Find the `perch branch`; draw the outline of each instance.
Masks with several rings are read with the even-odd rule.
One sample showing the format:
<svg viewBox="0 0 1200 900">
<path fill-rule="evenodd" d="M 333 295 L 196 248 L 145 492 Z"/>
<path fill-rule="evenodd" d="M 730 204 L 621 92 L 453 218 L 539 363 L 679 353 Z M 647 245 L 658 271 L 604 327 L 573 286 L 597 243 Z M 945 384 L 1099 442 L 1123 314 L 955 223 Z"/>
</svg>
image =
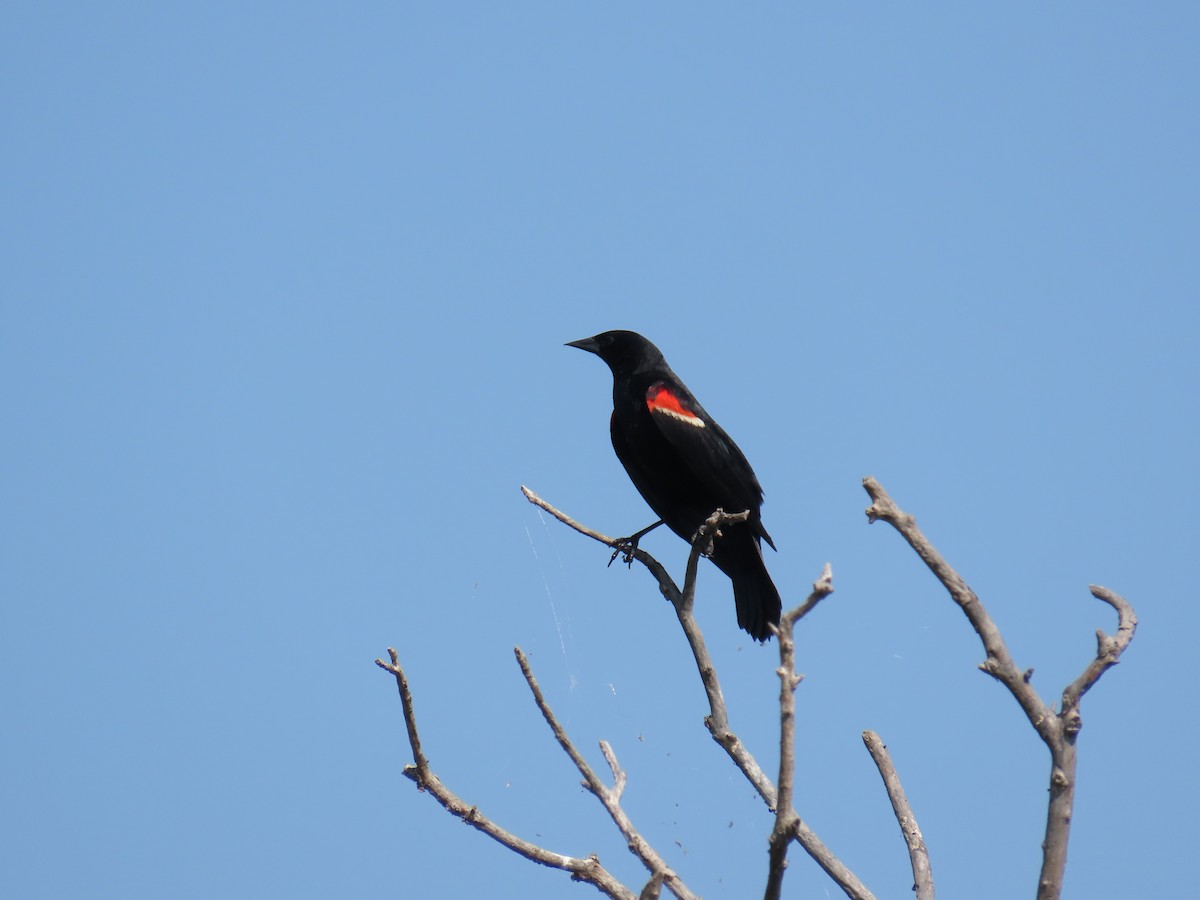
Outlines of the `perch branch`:
<svg viewBox="0 0 1200 900">
<path fill-rule="evenodd" d="M 611 548 L 626 551 L 628 547 L 620 539 L 607 536 L 580 523 L 563 513 L 548 503 L 526 486 L 522 485 L 521 490 L 526 499 L 572 529 Z M 639 549 L 635 548 L 629 551 L 635 560 L 643 564 L 657 580 L 664 595 L 669 600 L 676 602 L 668 593 L 668 587 L 678 593 L 673 581 L 663 566 L 649 554 Z"/>
<path fill-rule="evenodd" d="M 865 731 L 861 736 L 882 778 L 896 818 L 908 849 L 913 875 L 915 900 L 934 900 L 934 884 L 930 860 L 923 836 L 905 794 L 900 780 L 887 749 L 879 735 L 872 731 Z"/>
<path fill-rule="evenodd" d="M 723 748 L 772 811 L 777 809 L 777 793 L 774 785 L 753 756 L 730 727 L 727 709 L 715 668 L 687 597 L 694 597 L 698 560 L 704 546 L 724 522 L 740 520 L 740 514 L 729 515 L 718 509 L 701 527 L 692 543 L 683 591 L 678 587 L 662 565 L 645 551 L 637 548 L 632 555 L 654 575 L 661 592 L 672 604 L 693 654 L 709 704 L 710 712 L 705 718 L 705 724 L 714 740 Z M 853 900 L 873 900 L 873 895 L 850 869 L 846 867 L 796 814 L 795 839 L 814 861 Z M 520 488 L 527 500 L 578 532 L 615 549 L 620 542 L 585 526 L 558 510 L 527 487 Z M 806 612 L 833 589 L 831 585 L 817 597 L 811 595 L 804 604 Z"/>
<path fill-rule="evenodd" d="M 466 803 L 450 790 L 431 769 L 421 749 L 414 710 L 413 698 L 395 649 L 388 648 L 390 663 L 376 658 L 375 663 L 395 677 L 401 698 L 404 718 L 415 764 L 405 766 L 403 774 L 415 783 L 420 791 L 427 792 L 448 812 L 522 856 L 536 863 L 569 872 L 572 879 L 592 884 L 605 895 L 616 900 L 635 900 L 636 895 L 606 870 L 595 855 L 579 858 L 552 852 L 519 837 L 498 825 L 473 806 Z"/>
<path fill-rule="evenodd" d="M 709 703 L 710 713 L 705 719 L 705 724 L 714 740 L 723 748 L 772 810 L 776 805 L 776 790 L 770 779 L 759 765 L 753 755 L 730 728 L 727 708 L 716 670 L 699 625 L 694 616 L 693 602 L 695 594 L 699 558 L 705 544 L 711 542 L 714 534 L 727 519 L 725 514 L 718 510 L 701 526 L 692 544 L 685 572 L 685 581 L 682 591 L 673 588 L 670 597 L 680 624 L 693 655 Z"/>
</svg>

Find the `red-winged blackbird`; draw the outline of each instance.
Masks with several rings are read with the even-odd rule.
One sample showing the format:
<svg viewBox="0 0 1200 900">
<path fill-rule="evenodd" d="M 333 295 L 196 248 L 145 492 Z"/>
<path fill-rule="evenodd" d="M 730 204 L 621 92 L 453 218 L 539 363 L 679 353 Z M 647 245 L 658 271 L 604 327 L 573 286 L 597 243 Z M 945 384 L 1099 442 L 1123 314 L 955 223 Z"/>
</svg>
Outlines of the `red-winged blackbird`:
<svg viewBox="0 0 1200 900">
<path fill-rule="evenodd" d="M 710 558 L 732 581 L 739 625 L 760 642 L 770 638 L 768 623 L 779 624 L 781 598 L 764 565 L 761 548 L 762 539 L 775 548 L 761 521 L 762 489 L 748 461 L 734 442 L 703 408 L 667 364 L 657 347 L 639 334 L 628 331 L 611 331 L 566 344 L 598 355 L 611 369 L 614 379 L 611 437 L 616 454 L 643 498 L 670 529 L 689 543 L 701 525 L 718 507 L 729 513 L 750 511 L 748 522 L 722 526 Z M 647 529 L 632 538 L 635 542 Z"/>
</svg>

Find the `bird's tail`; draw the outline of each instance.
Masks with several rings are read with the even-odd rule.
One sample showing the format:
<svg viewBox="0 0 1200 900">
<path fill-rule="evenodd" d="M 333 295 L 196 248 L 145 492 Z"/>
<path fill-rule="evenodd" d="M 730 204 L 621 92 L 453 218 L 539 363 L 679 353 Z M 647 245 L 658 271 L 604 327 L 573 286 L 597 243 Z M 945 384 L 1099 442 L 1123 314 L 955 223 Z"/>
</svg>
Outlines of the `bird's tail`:
<svg viewBox="0 0 1200 900">
<path fill-rule="evenodd" d="M 739 626 L 760 642 L 768 640 L 771 636 L 770 624 L 778 625 L 781 612 L 781 597 L 766 568 L 762 555 L 759 540 L 746 531 L 736 530 L 719 539 L 713 557 L 714 563 L 731 578 Z"/>
</svg>

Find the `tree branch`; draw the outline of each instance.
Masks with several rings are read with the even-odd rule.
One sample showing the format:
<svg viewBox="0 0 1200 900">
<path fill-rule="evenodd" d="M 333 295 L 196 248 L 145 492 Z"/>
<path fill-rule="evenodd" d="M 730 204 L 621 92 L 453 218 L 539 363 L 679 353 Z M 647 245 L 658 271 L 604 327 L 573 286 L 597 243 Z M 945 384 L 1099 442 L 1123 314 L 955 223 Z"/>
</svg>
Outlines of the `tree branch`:
<svg viewBox="0 0 1200 900">
<path fill-rule="evenodd" d="M 577 750 L 547 703 L 533 674 L 527 658 L 518 646 L 514 652 L 522 673 L 544 718 L 557 741 L 584 777 L 583 785 L 600 801 L 625 839 L 629 850 L 641 860 L 653 877 L 661 877 L 661 882 L 680 900 L 699 900 L 635 828 L 619 802 L 626 783 L 626 774 L 620 768 L 611 746 L 604 740 L 599 744 L 614 776 L 614 787 L 609 789 Z"/>
<path fill-rule="evenodd" d="M 1092 595 L 1114 607 L 1118 615 L 1118 628 L 1114 637 L 1098 631 L 1098 652 L 1080 676 L 1064 690 L 1058 714 L 1045 704 L 1012 658 L 999 631 L 974 592 L 923 535 L 912 516 L 903 512 L 874 478 L 868 477 L 862 482 L 873 503 L 866 511 L 870 523 L 881 519 L 891 524 L 920 556 L 962 610 L 981 639 L 987 656 L 980 668 L 1008 688 L 1051 753 L 1050 797 L 1037 900 L 1057 900 L 1061 896 L 1075 791 L 1077 761 L 1076 738 L 1083 723 L 1078 709 L 1081 698 L 1108 668 L 1116 664 L 1133 637 L 1138 622 L 1131 606 L 1120 596 L 1104 588 L 1092 585 Z"/>
<path fill-rule="evenodd" d="M 864 743 L 878 769 L 909 852 L 913 875 L 916 900 L 934 900 L 934 885 L 929 855 L 920 829 L 905 794 L 899 778 L 886 747 L 879 735 L 871 730 L 862 733 Z"/>
<path fill-rule="evenodd" d="M 1077 709 L 1082 697 L 1099 679 L 1105 671 L 1118 663 L 1121 655 L 1132 640 L 1137 626 L 1137 617 L 1132 607 L 1125 598 L 1106 588 L 1090 584 L 1089 589 L 1093 596 L 1113 607 L 1118 614 L 1118 627 L 1114 636 L 1109 636 L 1102 630 L 1097 630 L 1097 654 L 1078 678 L 1064 690 L 1061 703 L 1063 713 Z"/>
<path fill-rule="evenodd" d="M 694 616 L 693 604 L 695 593 L 699 559 L 703 545 L 711 541 L 714 534 L 728 518 L 718 509 L 700 528 L 692 544 L 687 563 L 683 591 L 675 589 L 670 596 L 683 632 L 691 650 L 709 702 L 710 713 L 704 722 L 714 740 L 724 748 L 733 761 L 773 810 L 777 804 L 775 787 L 750 752 L 730 728 L 727 708 L 717 674 L 702 633 Z"/>
<path fill-rule="evenodd" d="M 1082 719 L 1079 709 L 1081 698 L 1098 680 L 1103 673 L 1116 664 L 1134 636 L 1137 620 L 1131 605 L 1121 596 L 1103 587 L 1091 585 L 1091 594 L 1116 609 L 1119 628 L 1114 636 L 1106 635 L 1101 629 L 1097 631 L 1097 653 L 1081 675 L 1063 691 L 1061 709 L 1055 720 L 1059 727 L 1056 741 L 1048 745 L 1051 751 L 1052 767 L 1045 839 L 1043 843 L 1043 865 L 1039 881 L 1038 900 L 1058 900 L 1062 890 L 1077 779 L 1077 736 L 1082 727 Z"/>
<path fill-rule="evenodd" d="M 1038 733 L 1048 742 L 1054 735 L 1053 712 L 1042 700 L 1013 659 L 998 628 L 979 599 L 960 576 L 946 561 L 917 527 L 915 518 L 903 512 L 875 479 L 868 477 L 862 482 L 873 502 L 866 512 L 870 523 L 881 519 L 892 525 L 918 554 L 960 607 L 979 636 L 987 655 L 980 669 L 1002 683 L 1013 695 Z"/>
<path fill-rule="evenodd" d="M 611 548 L 625 551 L 629 548 L 617 538 L 613 538 L 596 531 L 578 522 L 560 511 L 545 501 L 523 484 L 520 489 L 527 500 L 545 511 L 564 524 L 582 534 Z M 675 604 L 676 600 L 669 591 L 678 596 L 678 589 L 664 567 L 647 552 L 634 548 L 631 552 L 633 558 L 644 565 L 658 581 L 660 589 L 668 600 Z"/>
<path fill-rule="evenodd" d="M 639 895 L 638 900 L 657 900 L 660 896 L 663 883 L 663 877 L 662 873 L 656 873 L 647 883 Z"/>
<path fill-rule="evenodd" d="M 819 601 L 833 591 L 831 566 L 827 562 L 820 579 L 814 583 L 812 595 L 802 605 L 782 615 L 778 628 L 773 628 L 778 640 L 780 663 L 777 673 L 780 679 L 780 760 L 775 824 L 769 839 L 769 867 L 764 900 L 780 900 L 783 880 L 787 864 L 786 857 L 791 841 L 798 838 L 797 828 L 801 823 L 793 804 L 793 790 L 795 771 L 795 691 L 803 676 L 795 671 L 794 624 L 813 609 Z"/>
<path fill-rule="evenodd" d="M 578 858 L 552 852 L 519 837 L 499 826 L 473 806 L 466 803 L 446 787 L 431 770 L 420 746 L 412 695 L 395 649 L 388 648 L 390 663 L 379 659 L 374 660 L 378 666 L 394 675 L 401 698 L 404 717 L 415 764 L 405 766 L 403 774 L 415 783 L 420 791 L 427 791 L 448 812 L 522 856 L 536 863 L 569 872 L 573 879 L 591 884 L 613 900 L 635 900 L 636 895 L 607 871 L 595 855 Z"/>
<path fill-rule="evenodd" d="M 718 509 L 701 527 L 693 541 L 687 564 L 684 588 L 680 590 L 663 566 L 645 551 L 636 549 L 632 556 L 646 567 L 655 578 L 662 593 L 672 604 L 693 654 L 709 704 L 710 712 L 705 719 L 705 724 L 713 738 L 726 752 L 774 813 L 778 806 L 776 789 L 753 755 L 730 728 L 727 709 L 715 668 L 692 610 L 699 556 L 721 525 L 731 521 L 741 521 L 744 514 L 727 514 Z M 855 900 L 874 900 L 873 895 L 796 814 L 795 838 L 805 851 L 847 895 Z M 523 485 L 521 491 L 529 501 L 573 529 L 610 547 L 617 548 L 618 541 L 580 524 L 548 503 Z M 806 612 L 832 590 L 831 586 L 818 596 L 811 595 L 804 604 Z"/>
</svg>

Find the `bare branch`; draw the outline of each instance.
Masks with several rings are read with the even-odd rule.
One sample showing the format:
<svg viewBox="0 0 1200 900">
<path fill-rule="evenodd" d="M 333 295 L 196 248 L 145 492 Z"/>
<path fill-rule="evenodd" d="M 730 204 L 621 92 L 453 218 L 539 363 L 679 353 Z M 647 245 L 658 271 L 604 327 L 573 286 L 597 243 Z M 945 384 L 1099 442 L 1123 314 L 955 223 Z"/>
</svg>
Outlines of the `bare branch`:
<svg viewBox="0 0 1200 900">
<path fill-rule="evenodd" d="M 608 788 L 578 751 L 557 719 L 541 691 L 525 654 L 518 646 L 514 652 L 523 675 L 532 692 L 537 705 L 555 738 L 584 777 L 583 785 L 600 801 L 625 839 L 629 850 L 640 859 L 653 876 L 661 875 L 663 882 L 672 893 L 681 900 L 699 900 L 640 834 L 620 805 L 619 800 L 626 782 L 626 775 L 620 768 L 612 749 L 606 742 L 601 742 L 602 751 L 614 774 L 615 784 L 613 789 Z"/>
<path fill-rule="evenodd" d="M 615 799 L 619 800 L 627 783 L 627 775 L 620 767 L 611 746 L 607 741 L 601 740 L 599 746 L 614 777 L 614 786 L 611 791 Z"/>
<path fill-rule="evenodd" d="M 657 900 L 660 896 L 663 883 L 663 873 L 656 873 L 644 887 L 637 900 Z"/>
<path fill-rule="evenodd" d="M 865 511 L 871 524 L 880 519 L 890 523 L 920 556 L 962 610 L 981 639 L 987 656 L 979 668 L 1003 684 L 1013 694 L 1033 726 L 1046 741 L 1052 740 L 1054 734 L 1053 713 L 1040 697 L 1014 661 L 999 630 L 978 598 L 962 578 L 945 560 L 918 528 L 914 517 L 903 512 L 875 479 L 868 477 L 862 483 L 874 503 Z"/>
<path fill-rule="evenodd" d="M 711 735 L 723 748 L 771 808 L 776 807 L 776 791 L 770 780 L 749 751 L 730 729 L 727 708 L 714 665 L 693 611 L 698 561 L 703 546 L 726 519 L 719 509 L 700 528 L 689 553 L 683 590 L 679 594 L 679 601 L 672 601 L 679 621 L 692 652 L 709 702 L 710 714 L 704 721 Z"/>
<path fill-rule="evenodd" d="M 404 767 L 403 774 L 416 784 L 419 790 L 426 791 L 448 812 L 522 856 L 536 863 L 569 872 L 574 880 L 590 883 L 612 900 L 635 900 L 635 895 L 602 866 L 596 855 L 578 858 L 552 852 L 516 836 L 492 821 L 472 805 L 467 804 L 445 786 L 431 770 L 421 750 L 416 725 L 413 699 L 395 649 L 388 648 L 390 663 L 375 659 L 378 666 L 394 675 L 400 693 L 410 744 L 416 764 Z"/>
<path fill-rule="evenodd" d="M 1058 739 L 1050 746 L 1052 763 L 1046 833 L 1043 845 L 1043 863 L 1038 892 L 1038 900 L 1058 900 L 1062 890 L 1077 779 L 1077 737 L 1083 723 L 1079 707 L 1082 697 L 1098 680 L 1105 671 L 1117 663 L 1134 636 L 1137 619 L 1132 607 L 1123 597 L 1103 587 L 1091 585 L 1091 594 L 1116 609 L 1119 626 L 1114 637 L 1097 630 L 1097 654 L 1081 675 L 1064 690 L 1060 712 L 1055 720 L 1059 727 Z"/>
<path fill-rule="evenodd" d="M 414 756 L 416 772 L 420 775 L 429 771 L 428 763 L 423 753 L 415 719 L 413 698 L 406 678 L 399 664 L 397 650 L 389 647 L 390 664 L 379 659 L 375 660 L 376 664 L 390 672 L 395 676 L 402 701 L 402 708 L 411 749 Z M 417 780 L 418 789 L 424 790 L 425 786 L 421 781 Z"/>
<path fill-rule="evenodd" d="M 1089 589 L 1093 596 L 1113 607 L 1118 614 L 1118 627 L 1115 636 L 1109 636 L 1101 630 L 1097 630 L 1097 654 L 1081 675 L 1063 693 L 1061 708 L 1063 714 L 1077 708 L 1082 697 L 1099 679 L 1105 671 L 1118 663 L 1121 655 L 1132 640 L 1137 626 L 1137 617 L 1132 607 L 1125 598 L 1101 586 L 1091 585 Z"/>
<path fill-rule="evenodd" d="M 610 537 L 581 524 L 552 506 L 530 489 L 522 484 L 521 491 L 528 501 L 542 509 L 569 527 L 586 536 L 615 549 L 626 550 L 626 546 L 617 538 Z M 648 553 L 636 548 L 631 551 L 633 557 L 647 568 L 656 579 L 664 596 L 673 603 L 677 602 L 679 591 L 664 567 Z"/>
<path fill-rule="evenodd" d="M 782 615 L 779 626 L 774 630 L 778 640 L 780 663 L 777 673 L 780 679 L 780 762 L 778 780 L 778 794 L 775 824 L 769 839 L 769 866 L 764 900 L 780 900 L 787 861 L 787 852 L 792 840 L 797 838 L 796 830 L 801 820 L 793 807 L 793 791 L 795 771 L 795 690 L 803 676 L 795 671 L 794 624 L 833 590 L 831 567 L 827 563 L 821 578 L 815 583 L 813 592 L 804 604 Z"/>
<path fill-rule="evenodd" d="M 899 778 L 886 747 L 879 735 L 872 731 L 864 731 L 862 737 L 865 744 L 880 773 L 909 852 L 913 875 L 916 900 L 934 900 L 934 885 L 930 860 L 923 836 L 905 794 Z"/>
<path fill-rule="evenodd" d="M 750 752 L 730 728 L 727 709 L 713 662 L 708 652 L 703 636 L 690 607 L 681 603 L 676 606 L 677 616 L 693 653 L 710 705 L 710 713 L 704 721 L 715 741 L 722 746 L 735 764 L 749 780 L 772 811 L 781 808 L 775 787 Z M 873 895 L 819 838 L 790 805 L 783 808 L 794 816 L 793 833 L 796 840 L 814 861 L 849 896 L 858 900 L 873 900 Z M 810 612 L 822 598 L 832 592 L 831 571 L 827 563 L 821 578 L 815 583 L 813 592 L 796 611 L 796 620 Z M 691 576 L 691 588 L 694 593 L 695 574 L 690 563 L 698 556 L 697 545 L 693 544 L 692 554 L 688 557 Z M 698 534 L 702 536 L 706 529 L 716 527 L 720 515 L 720 511 L 707 521 Z M 685 595 L 689 585 L 685 580 Z"/>
<path fill-rule="evenodd" d="M 831 564 L 827 562 L 824 566 L 821 574 L 818 579 L 814 581 L 812 591 L 801 606 L 788 613 L 793 625 L 812 611 L 821 600 L 833 593 L 832 572 Z"/>
<path fill-rule="evenodd" d="M 710 556 L 713 551 L 714 539 L 719 536 L 721 526 L 746 522 L 749 516 L 749 511 L 729 514 L 718 508 L 702 525 L 693 537 L 685 572 L 685 577 L 681 603 L 689 610 L 693 607 L 698 570 L 698 562 L 701 555 Z"/>
<path fill-rule="evenodd" d="M 705 544 L 711 542 L 713 534 L 726 522 L 745 520 L 746 514 L 727 515 L 718 509 L 700 528 L 689 552 L 683 591 L 678 587 L 662 565 L 648 553 L 640 549 L 633 550 L 634 558 L 645 566 L 655 578 L 663 595 L 672 603 L 693 653 L 709 701 L 710 715 L 706 720 L 706 725 L 713 737 L 726 751 L 771 808 L 775 808 L 775 790 L 768 777 L 730 729 L 725 703 L 712 661 L 699 628 L 691 614 L 691 606 L 694 599 L 699 557 Z M 522 493 L 529 501 L 576 531 L 610 547 L 622 546 L 619 541 L 583 525 L 550 504 L 526 486 L 521 486 Z"/>
<path fill-rule="evenodd" d="M 787 852 L 792 840 L 797 839 L 796 828 L 801 823 L 793 810 L 779 813 L 774 827 L 768 841 L 768 876 L 763 900 L 781 900 L 783 879 L 787 868 Z"/>
<path fill-rule="evenodd" d="M 1092 585 L 1092 594 L 1117 610 L 1119 627 L 1114 637 L 1099 631 L 1097 654 L 1080 676 L 1063 691 L 1061 709 L 1057 714 L 1043 702 L 1030 683 L 1031 670 L 1021 671 L 1011 657 L 999 631 L 974 592 L 920 532 L 913 517 L 901 511 L 875 479 L 868 477 L 862 482 L 873 502 L 866 512 L 870 523 L 881 519 L 891 524 L 920 556 L 963 611 L 981 639 L 988 657 L 979 667 L 1008 688 L 1051 753 L 1051 769 L 1046 832 L 1043 844 L 1043 861 L 1038 888 L 1038 900 L 1057 900 L 1061 896 L 1076 784 L 1077 755 L 1076 738 L 1083 722 L 1078 708 L 1082 697 L 1108 668 L 1115 665 L 1133 637 L 1137 620 L 1131 606 L 1120 596 L 1104 588 Z"/>
<path fill-rule="evenodd" d="M 773 812 L 778 807 L 775 787 L 749 751 L 730 727 L 727 709 L 716 671 L 702 634 L 693 614 L 690 599 L 685 602 L 685 597 L 694 597 L 698 560 L 704 547 L 723 523 L 741 520 L 741 514 L 727 514 L 718 509 L 701 527 L 692 543 L 683 590 L 679 590 L 664 568 L 645 551 L 635 550 L 634 557 L 648 568 L 655 577 L 663 594 L 671 601 L 694 657 L 709 703 L 710 713 L 705 719 L 705 724 L 713 738 L 726 752 Z M 796 814 L 795 838 L 805 851 L 847 895 L 855 900 L 874 900 L 874 896 Z M 528 488 L 521 487 L 527 499 L 570 527 L 612 548 L 619 542 L 579 524 L 549 504 Z M 822 598 L 810 596 L 802 607 L 806 614 Z M 833 590 L 831 586 L 820 595 L 824 596 Z"/>
</svg>

